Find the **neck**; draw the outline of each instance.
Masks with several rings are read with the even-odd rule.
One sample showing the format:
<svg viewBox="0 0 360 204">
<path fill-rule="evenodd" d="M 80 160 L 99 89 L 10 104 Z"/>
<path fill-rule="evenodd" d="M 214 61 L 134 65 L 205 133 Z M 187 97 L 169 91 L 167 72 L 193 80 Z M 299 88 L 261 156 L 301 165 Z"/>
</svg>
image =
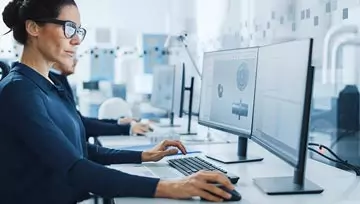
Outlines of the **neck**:
<svg viewBox="0 0 360 204">
<path fill-rule="evenodd" d="M 58 75 L 64 75 L 60 70 L 55 67 L 51 67 L 53 68 L 50 68 L 50 72 L 54 73 Z"/>
<path fill-rule="evenodd" d="M 24 46 L 24 48 L 22 56 L 20 62 L 28 66 L 36 71 L 44 77 L 49 80 L 48 73 L 49 75 L 49 70 L 53 63 L 46 60 L 42 54 L 37 50 L 33 48 L 30 46 Z"/>
</svg>

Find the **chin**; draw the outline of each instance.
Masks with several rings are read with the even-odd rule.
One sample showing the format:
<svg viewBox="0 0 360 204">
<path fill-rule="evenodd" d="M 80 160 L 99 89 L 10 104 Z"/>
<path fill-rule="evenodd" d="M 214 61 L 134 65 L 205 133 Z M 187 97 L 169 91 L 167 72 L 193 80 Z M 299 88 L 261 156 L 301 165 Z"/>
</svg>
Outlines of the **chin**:
<svg viewBox="0 0 360 204">
<path fill-rule="evenodd" d="M 73 59 L 68 57 L 67 58 L 63 58 L 60 60 L 60 64 L 61 64 L 66 67 L 72 67 L 73 61 Z"/>
</svg>

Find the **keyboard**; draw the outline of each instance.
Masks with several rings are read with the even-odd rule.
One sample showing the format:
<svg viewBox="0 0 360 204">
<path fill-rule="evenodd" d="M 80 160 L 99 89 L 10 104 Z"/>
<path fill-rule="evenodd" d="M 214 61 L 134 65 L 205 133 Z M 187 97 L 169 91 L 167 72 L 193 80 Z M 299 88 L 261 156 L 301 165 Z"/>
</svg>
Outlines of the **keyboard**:
<svg viewBox="0 0 360 204">
<path fill-rule="evenodd" d="M 197 157 L 185 157 L 187 158 L 182 158 L 172 159 L 168 160 L 169 165 L 177 170 L 186 176 L 193 174 L 201 170 L 210 171 L 216 171 L 224 173 L 228 177 L 232 184 L 236 184 L 238 182 L 239 178 L 239 177 L 230 173 L 223 169 L 208 162 L 201 158 Z"/>
</svg>

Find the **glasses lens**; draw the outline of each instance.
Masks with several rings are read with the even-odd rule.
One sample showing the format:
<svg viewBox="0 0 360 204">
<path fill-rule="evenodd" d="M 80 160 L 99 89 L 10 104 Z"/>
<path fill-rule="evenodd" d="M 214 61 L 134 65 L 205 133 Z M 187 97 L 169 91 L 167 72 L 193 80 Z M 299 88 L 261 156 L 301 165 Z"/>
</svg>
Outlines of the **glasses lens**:
<svg viewBox="0 0 360 204">
<path fill-rule="evenodd" d="M 66 22 L 65 27 L 64 25 L 64 29 L 65 37 L 67 38 L 71 38 L 75 35 L 77 28 L 76 30 L 76 26 L 75 24 L 70 22 Z"/>
<path fill-rule="evenodd" d="M 77 30 L 77 34 L 81 42 L 82 41 L 83 41 L 85 37 L 86 33 L 86 30 L 83 28 L 78 28 Z"/>
</svg>

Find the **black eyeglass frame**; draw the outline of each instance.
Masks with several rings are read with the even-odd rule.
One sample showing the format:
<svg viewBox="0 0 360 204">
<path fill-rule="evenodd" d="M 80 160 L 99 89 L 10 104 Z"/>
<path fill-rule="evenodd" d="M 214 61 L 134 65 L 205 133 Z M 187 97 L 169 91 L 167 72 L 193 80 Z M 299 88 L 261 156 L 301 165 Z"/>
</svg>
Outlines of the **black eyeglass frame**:
<svg viewBox="0 0 360 204">
<path fill-rule="evenodd" d="M 35 20 L 32 20 L 39 23 L 50 23 L 54 24 L 61 25 L 63 29 L 64 35 L 67 39 L 70 39 L 74 37 L 78 32 L 78 31 L 82 31 L 84 33 L 82 39 L 80 37 L 81 42 L 85 39 L 86 35 L 87 32 L 85 28 L 79 27 L 77 27 L 75 22 L 68 20 L 50 19 L 39 19 Z M 66 26 L 69 26 L 75 29 L 74 33 L 69 36 L 66 32 Z"/>
</svg>

